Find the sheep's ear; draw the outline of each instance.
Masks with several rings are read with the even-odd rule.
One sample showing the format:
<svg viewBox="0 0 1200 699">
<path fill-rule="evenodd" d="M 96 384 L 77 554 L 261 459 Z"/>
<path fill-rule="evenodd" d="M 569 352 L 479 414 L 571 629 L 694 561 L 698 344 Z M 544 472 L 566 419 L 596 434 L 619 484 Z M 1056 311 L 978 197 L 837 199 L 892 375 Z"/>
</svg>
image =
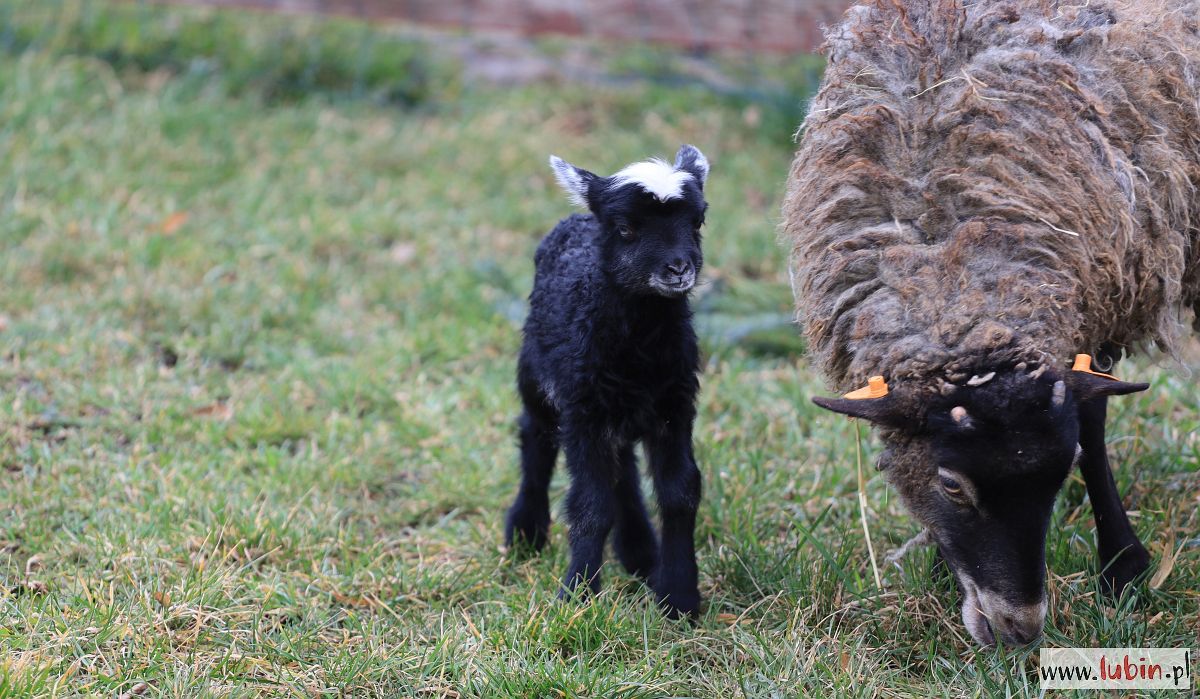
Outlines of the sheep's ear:
<svg viewBox="0 0 1200 699">
<path fill-rule="evenodd" d="M 896 428 L 912 427 L 914 419 L 897 402 L 892 393 L 879 398 L 860 399 L 813 397 L 812 401 L 817 405 L 828 410 L 855 418 L 861 418 L 879 425 Z"/>
<path fill-rule="evenodd" d="M 701 151 L 694 146 L 685 144 L 678 151 L 674 165 L 675 169 L 691 173 L 696 179 L 702 189 L 709 173 L 709 165 L 708 161 Z"/>
<path fill-rule="evenodd" d="M 588 199 L 588 195 L 591 184 L 599 178 L 591 172 L 578 168 L 556 156 L 551 155 L 549 161 L 559 185 L 567 192 L 569 200 L 574 204 L 584 208 L 590 208 Z"/>
<path fill-rule="evenodd" d="M 1077 401 L 1081 403 L 1094 398 L 1105 396 L 1125 395 L 1146 390 L 1150 387 L 1149 383 L 1138 383 L 1126 382 L 1096 374 L 1080 371 L 1068 371 L 1064 381 L 1069 386 Z"/>
</svg>

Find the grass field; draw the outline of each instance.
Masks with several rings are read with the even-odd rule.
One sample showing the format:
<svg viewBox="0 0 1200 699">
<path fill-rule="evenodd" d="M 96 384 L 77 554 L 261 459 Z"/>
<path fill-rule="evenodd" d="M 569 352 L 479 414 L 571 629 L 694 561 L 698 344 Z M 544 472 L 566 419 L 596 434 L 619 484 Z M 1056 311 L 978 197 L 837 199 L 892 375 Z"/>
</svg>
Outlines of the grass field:
<svg viewBox="0 0 1200 699">
<path fill-rule="evenodd" d="M 219 69 L 157 68 L 58 43 L 15 46 L 0 65 L 0 696 L 262 696 L 553 697 L 1036 696 L 1036 650 L 974 649 L 958 618 L 958 594 L 922 549 L 875 587 L 857 509 L 853 426 L 809 404 L 823 388 L 787 326 L 791 295 L 773 230 L 791 149 L 770 108 L 713 96 L 694 86 L 455 88 L 434 81 L 418 104 L 314 88 L 283 98 Z M 535 246 L 542 232 L 570 210 L 544 162 L 550 152 L 603 172 L 693 142 L 713 160 L 706 251 L 710 266 L 699 300 L 706 358 L 696 449 L 706 483 L 697 537 L 705 613 L 696 625 L 664 620 L 638 581 L 609 568 L 605 593 L 586 606 L 554 603 L 558 577 L 565 569 L 565 529 L 557 519 L 543 556 L 515 562 L 500 547 L 502 516 L 516 486 L 514 359 Z M 1197 646 L 1200 625 L 1200 405 L 1188 362 L 1121 366 L 1122 375 L 1154 382 L 1150 392 L 1115 401 L 1109 436 L 1136 527 L 1168 575 L 1157 591 L 1145 584 L 1115 607 L 1098 594 L 1091 511 L 1077 475 L 1060 498 L 1048 543 L 1050 607 L 1045 644 L 1057 646 Z M 881 477 L 869 471 L 870 537 L 881 554 L 917 532 Z M 139 20 L 168 33 L 194 17 L 178 10 L 144 11 Z M 249 44 L 248 56 L 270 56 L 271 46 Z"/>
</svg>

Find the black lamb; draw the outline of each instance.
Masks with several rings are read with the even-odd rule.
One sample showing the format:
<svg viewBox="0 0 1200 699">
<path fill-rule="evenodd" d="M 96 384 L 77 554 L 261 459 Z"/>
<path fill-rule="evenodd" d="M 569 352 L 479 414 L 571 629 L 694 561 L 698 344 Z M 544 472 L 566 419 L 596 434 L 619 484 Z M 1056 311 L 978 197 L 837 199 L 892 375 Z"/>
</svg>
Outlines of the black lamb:
<svg viewBox="0 0 1200 699">
<path fill-rule="evenodd" d="M 702 266 L 701 230 L 707 206 L 703 193 L 709 163 L 699 150 L 687 144 L 679 149 L 674 165 L 655 159 L 632 164 L 611 177 L 601 177 L 551 156 L 550 163 L 573 203 L 589 208 L 591 215 L 574 214 L 560 222 L 541 243 L 535 255 L 535 278 L 517 371 L 517 385 L 524 409 L 518 423 L 522 476 L 519 493 L 508 514 L 505 535 L 507 545 L 523 543 L 539 551 L 546 542 L 550 521 L 548 488 L 559 448 L 564 451 L 571 480 L 566 505 L 572 559 L 559 597 L 572 593 L 581 583 L 598 592 L 605 541 L 612 529 L 615 554 L 628 571 L 646 579 L 669 616 L 696 615 L 699 603 L 693 535 L 702 482 L 691 447 L 700 360 L 688 297 Z M 645 448 L 661 515 L 661 544 L 657 539 L 643 504 L 634 446 L 640 440 Z"/>
</svg>

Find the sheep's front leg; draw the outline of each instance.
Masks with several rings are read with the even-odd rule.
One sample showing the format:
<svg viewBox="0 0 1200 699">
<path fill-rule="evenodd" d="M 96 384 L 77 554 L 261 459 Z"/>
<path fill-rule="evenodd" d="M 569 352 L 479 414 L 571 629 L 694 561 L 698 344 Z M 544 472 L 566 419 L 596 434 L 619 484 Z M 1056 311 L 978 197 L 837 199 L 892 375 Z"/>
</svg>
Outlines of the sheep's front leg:
<svg viewBox="0 0 1200 699">
<path fill-rule="evenodd" d="M 1150 556 L 1137 537 L 1125 511 L 1111 472 L 1105 444 L 1105 425 L 1107 397 L 1102 396 L 1080 404 L 1080 445 L 1083 451 L 1080 462 L 1080 467 L 1092 505 L 1096 524 L 1098 548 L 1103 585 L 1117 596 L 1139 574 L 1149 566 Z"/>
<path fill-rule="evenodd" d="M 616 469 L 616 452 L 610 443 L 588 436 L 574 436 L 566 440 L 565 449 L 567 466 L 571 477 L 566 503 L 566 512 L 569 524 L 570 564 L 560 597 L 575 591 L 580 584 L 585 584 L 593 592 L 598 592 L 601 584 L 600 575 L 605 542 L 614 523 L 616 506 L 613 477 Z"/>
<path fill-rule="evenodd" d="M 701 495 L 701 474 L 695 463 L 691 439 L 691 419 L 673 419 L 663 422 L 660 430 L 645 439 L 661 518 L 661 540 L 658 565 L 650 579 L 651 586 L 669 616 L 673 618 L 685 615 L 695 617 L 700 609 L 694 541 L 695 522 Z"/>
</svg>

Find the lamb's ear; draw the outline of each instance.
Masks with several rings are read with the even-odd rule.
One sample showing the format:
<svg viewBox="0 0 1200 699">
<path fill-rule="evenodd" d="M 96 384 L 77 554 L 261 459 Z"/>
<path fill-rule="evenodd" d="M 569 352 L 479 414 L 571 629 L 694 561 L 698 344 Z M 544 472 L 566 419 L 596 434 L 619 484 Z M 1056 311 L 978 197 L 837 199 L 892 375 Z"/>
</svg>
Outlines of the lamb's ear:
<svg viewBox="0 0 1200 699">
<path fill-rule="evenodd" d="M 708 161 L 701 151 L 692 145 L 685 144 L 679 148 L 673 168 L 691 173 L 696 179 L 702 190 L 710 170 Z"/>
<path fill-rule="evenodd" d="M 590 208 L 588 199 L 588 195 L 591 184 L 600 177 L 588 171 L 578 168 L 556 156 L 551 155 L 549 161 L 559 185 L 565 190 L 571 203 L 586 209 Z"/>
<path fill-rule="evenodd" d="M 813 397 L 812 401 L 817 405 L 831 411 L 852 417 L 865 419 L 874 424 L 896 428 L 912 427 L 912 416 L 902 409 L 892 393 L 879 398 L 858 399 L 842 398 Z"/>
<path fill-rule="evenodd" d="M 1149 383 L 1140 382 L 1136 383 L 1126 382 L 1096 374 L 1080 371 L 1068 371 L 1065 378 L 1066 385 L 1070 387 L 1077 401 L 1081 403 L 1096 397 L 1105 396 L 1125 395 L 1146 390 L 1150 387 Z"/>
</svg>

